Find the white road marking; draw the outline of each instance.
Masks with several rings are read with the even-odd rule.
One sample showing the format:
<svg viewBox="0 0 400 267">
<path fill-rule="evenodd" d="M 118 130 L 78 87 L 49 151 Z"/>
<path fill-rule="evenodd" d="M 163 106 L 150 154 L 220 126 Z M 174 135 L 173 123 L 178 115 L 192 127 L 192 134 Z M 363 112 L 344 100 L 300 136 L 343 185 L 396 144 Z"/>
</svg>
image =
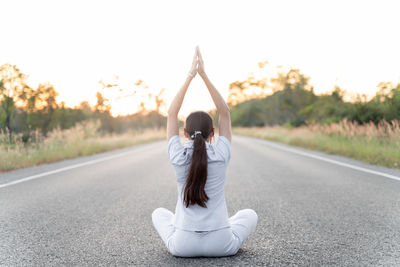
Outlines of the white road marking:
<svg viewBox="0 0 400 267">
<path fill-rule="evenodd" d="M 81 163 L 76 164 L 65 167 L 50 171 L 30 176 L 17 180 L 9 182 L 4 184 L 0 184 L 0 188 L 2 188 L 14 185 L 20 183 L 36 179 L 53 174 L 77 168 L 84 166 L 95 164 L 101 162 L 120 157 L 125 156 L 125 155 L 134 152 L 132 151 L 128 151 L 119 154 L 101 158 L 88 161 Z"/>
<path fill-rule="evenodd" d="M 293 153 L 316 159 L 338 165 L 361 171 L 396 180 L 400 181 L 400 177 L 393 175 L 360 167 L 346 163 L 338 161 L 315 155 L 295 149 L 284 147 L 280 145 L 271 143 L 261 139 L 253 138 L 254 140 L 263 144 Z M 132 152 L 133 151 L 129 151 L 118 154 L 81 163 L 76 164 L 69 166 L 46 172 L 30 176 L 3 184 L 0 184 L 0 188 L 6 187 L 31 180 L 37 179 L 46 176 L 53 174 L 80 167 L 90 165 L 112 159 L 116 158 L 121 157 Z"/>
<path fill-rule="evenodd" d="M 400 177 L 386 173 L 376 171 L 361 167 L 331 159 L 309 153 L 292 148 L 285 147 L 280 145 L 271 143 L 266 140 L 259 139 L 255 138 L 252 139 L 254 139 L 258 142 L 259 142 L 266 145 L 296 154 L 316 159 L 334 164 L 357 170 L 360 171 L 381 176 L 399 181 L 400 181 Z"/>
</svg>

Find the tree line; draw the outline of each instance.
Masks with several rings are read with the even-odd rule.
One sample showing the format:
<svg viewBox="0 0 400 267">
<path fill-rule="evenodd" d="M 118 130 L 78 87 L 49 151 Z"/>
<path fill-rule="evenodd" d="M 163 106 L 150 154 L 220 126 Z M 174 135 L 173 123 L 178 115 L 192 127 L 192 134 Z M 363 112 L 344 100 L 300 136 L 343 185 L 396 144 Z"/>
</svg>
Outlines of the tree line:
<svg viewBox="0 0 400 267">
<path fill-rule="evenodd" d="M 368 100 L 365 95 L 359 95 L 352 101 L 344 101 L 345 91 L 336 85 L 331 92 L 320 95 L 315 95 L 313 86 L 309 82 L 310 78 L 305 75 L 298 69 L 291 69 L 286 72 L 278 72 L 274 77 L 257 79 L 251 76 L 243 81 L 236 81 L 230 84 L 230 92 L 228 100 L 231 106 L 231 112 L 232 124 L 235 126 L 261 126 L 284 125 L 295 127 L 310 123 L 314 123 L 327 124 L 340 121 L 344 119 L 362 124 L 372 122 L 376 124 L 383 120 L 387 121 L 400 120 L 400 83 L 395 85 L 390 82 L 382 82 L 378 84 L 378 90 L 374 97 Z M 272 92 L 267 96 L 250 99 L 246 93 L 251 87 L 255 87 Z M 240 99 L 248 99 L 241 102 Z"/>
<path fill-rule="evenodd" d="M 400 84 L 394 85 L 389 82 L 383 82 L 378 85 L 378 90 L 375 96 L 369 100 L 362 96 L 350 102 L 344 100 L 345 91 L 336 85 L 331 92 L 320 95 L 316 95 L 308 77 L 295 68 L 288 71 L 279 71 L 272 77 L 257 78 L 250 76 L 245 80 L 232 82 L 229 86 L 228 104 L 230 105 L 232 122 L 233 126 L 256 126 L 287 125 L 295 127 L 310 123 L 318 123 L 327 124 L 340 121 L 345 118 L 360 123 L 400 120 Z M 162 96 L 164 89 L 154 96 L 148 93 L 148 87 L 140 79 L 135 85 L 139 87 L 133 92 L 120 97 L 134 96 L 147 98 L 140 102 L 139 112 L 131 115 L 114 117 L 110 114 L 111 107 L 109 102 L 100 91 L 96 93 L 97 102 L 92 108 L 86 100 L 74 108 L 66 107 L 64 102 L 57 102 L 58 94 L 53 85 L 47 82 L 39 84 L 37 88 L 30 87 L 26 82 L 27 76 L 14 65 L 5 64 L 0 67 L 0 129 L 8 134 L 11 143 L 13 133 L 22 133 L 22 138 L 24 142 L 34 141 L 34 131 L 40 131 L 44 136 L 55 127 L 66 129 L 72 127 L 78 122 L 90 119 L 101 121 L 101 130 L 105 132 L 113 132 L 120 133 L 129 129 L 158 128 L 166 126 L 166 117 L 160 113 L 160 107 L 166 106 Z M 101 82 L 104 89 L 112 88 L 122 91 L 118 84 Z M 262 93 L 257 95 L 249 93 L 251 88 L 257 88 Z M 151 109 L 147 108 L 145 103 L 153 100 L 155 108 Z M 211 114 L 215 120 L 219 117 L 214 109 Z M 259 63 L 260 69 L 265 63 Z"/>
<path fill-rule="evenodd" d="M 53 85 L 47 82 L 39 84 L 37 88 L 33 88 L 27 84 L 27 75 L 21 72 L 17 65 L 5 64 L 0 67 L 0 129 L 4 132 L 8 133 L 10 144 L 12 140 L 13 133 L 22 133 L 22 138 L 23 142 L 33 141 L 35 131 L 40 131 L 45 137 L 48 132 L 57 127 L 64 129 L 70 128 L 78 122 L 90 119 L 101 121 L 101 130 L 105 132 L 113 132 L 120 133 L 130 129 L 139 130 L 145 128 L 165 127 L 166 123 L 166 118 L 160 114 L 159 110 L 160 106 L 164 104 L 159 95 L 154 95 L 156 110 L 146 110 L 144 101 L 140 102 L 141 109 L 136 114 L 116 117 L 111 116 L 111 107 L 108 100 L 99 92 L 96 93 L 97 102 L 92 108 L 87 101 L 83 101 L 77 106 L 73 108 L 67 107 L 64 102 L 59 103 L 57 100 L 58 94 Z M 111 88 L 117 86 L 103 82 L 103 88 Z M 137 85 L 142 86 L 144 81 L 139 81 Z M 146 90 L 146 85 L 141 89 Z"/>
</svg>

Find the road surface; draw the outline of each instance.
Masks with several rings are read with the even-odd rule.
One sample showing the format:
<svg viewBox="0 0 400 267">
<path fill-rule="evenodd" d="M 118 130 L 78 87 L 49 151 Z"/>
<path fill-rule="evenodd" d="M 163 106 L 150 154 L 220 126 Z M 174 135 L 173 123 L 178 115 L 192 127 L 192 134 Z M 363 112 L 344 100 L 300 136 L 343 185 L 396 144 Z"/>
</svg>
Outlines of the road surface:
<svg viewBox="0 0 400 267">
<path fill-rule="evenodd" d="M 232 146 L 232 157 L 227 171 L 226 198 L 230 216 L 242 208 L 252 208 L 258 213 L 259 221 L 255 232 L 244 244 L 236 256 L 220 258 L 203 258 L 187 259 L 170 256 L 152 225 L 151 214 L 156 207 L 164 207 L 174 211 L 177 191 L 173 170 L 168 160 L 166 140 L 96 155 L 0 174 L 0 266 L 117 266 L 136 265 L 143 266 L 190 265 L 203 266 L 284 265 L 389 266 L 400 265 L 400 180 L 400 171 L 370 165 L 349 159 L 251 138 L 234 136 Z"/>
</svg>

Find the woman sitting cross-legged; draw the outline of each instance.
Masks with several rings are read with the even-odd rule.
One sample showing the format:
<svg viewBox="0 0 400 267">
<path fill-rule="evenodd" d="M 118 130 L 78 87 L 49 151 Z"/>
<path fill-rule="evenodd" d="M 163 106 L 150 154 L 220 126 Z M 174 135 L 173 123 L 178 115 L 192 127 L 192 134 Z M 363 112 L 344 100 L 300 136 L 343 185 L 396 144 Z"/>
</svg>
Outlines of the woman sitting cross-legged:
<svg viewBox="0 0 400 267">
<path fill-rule="evenodd" d="M 227 256 L 236 254 L 242 244 L 256 228 L 258 217 L 255 211 L 251 209 L 245 209 L 238 211 L 233 217 L 228 217 L 224 193 L 224 186 L 227 168 L 231 155 L 231 129 L 230 110 L 220 94 L 209 80 L 204 70 L 204 63 L 198 47 L 196 48 L 193 64 L 186 81 L 175 97 L 168 111 L 167 132 L 169 158 L 175 172 L 178 186 L 178 197 L 175 214 L 164 208 L 157 208 L 152 214 L 153 224 L 171 254 L 182 257 L 195 257 L 206 256 L 210 257 Z M 188 140 L 183 146 L 180 142 L 178 120 L 177 116 L 190 83 L 198 72 L 206 85 L 219 113 L 219 136 L 216 144 L 211 144 L 214 133 L 213 121 L 208 113 L 201 111 L 193 112 L 185 119 L 184 134 Z"/>
</svg>

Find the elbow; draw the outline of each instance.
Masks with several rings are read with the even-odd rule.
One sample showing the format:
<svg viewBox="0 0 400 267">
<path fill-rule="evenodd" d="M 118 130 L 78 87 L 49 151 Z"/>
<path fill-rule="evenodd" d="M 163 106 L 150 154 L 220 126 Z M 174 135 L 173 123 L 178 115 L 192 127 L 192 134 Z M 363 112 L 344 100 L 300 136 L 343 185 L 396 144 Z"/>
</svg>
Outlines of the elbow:
<svg viewBox="0 0 400 267">
<path fill-rule="evenodd" d="M 177 116 L 177 112 L 178 113 L 176 110 L 169 108 L 167 113 L 168 115 L 168 117 Z"/>
</svg>

